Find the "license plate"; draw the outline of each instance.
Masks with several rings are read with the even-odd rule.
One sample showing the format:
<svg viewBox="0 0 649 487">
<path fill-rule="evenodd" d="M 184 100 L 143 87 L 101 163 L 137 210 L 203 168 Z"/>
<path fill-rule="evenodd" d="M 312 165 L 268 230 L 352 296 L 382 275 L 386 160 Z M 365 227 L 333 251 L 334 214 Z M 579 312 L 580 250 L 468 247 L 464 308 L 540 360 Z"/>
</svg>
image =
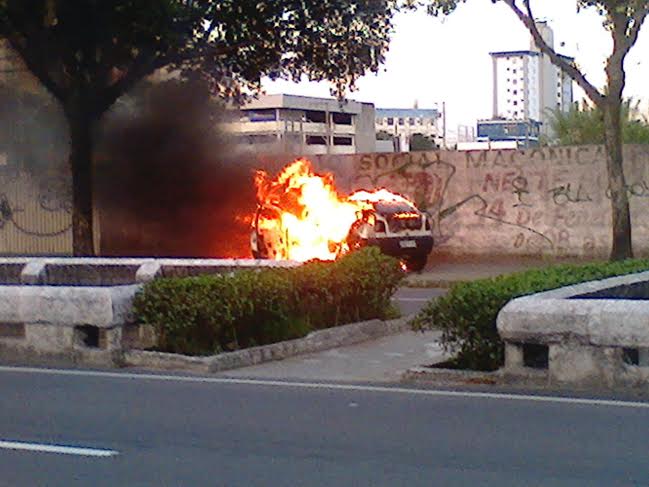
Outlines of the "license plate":
<svg viewBox="0 0 649 487">
<path fill-rule="evenodd" d="M 412 240 L 403 240 L 399 242 L 400 247 L 403 248 L 415 248 L 418 246 L 417 245 L 416 241 Z"/>
</svg>

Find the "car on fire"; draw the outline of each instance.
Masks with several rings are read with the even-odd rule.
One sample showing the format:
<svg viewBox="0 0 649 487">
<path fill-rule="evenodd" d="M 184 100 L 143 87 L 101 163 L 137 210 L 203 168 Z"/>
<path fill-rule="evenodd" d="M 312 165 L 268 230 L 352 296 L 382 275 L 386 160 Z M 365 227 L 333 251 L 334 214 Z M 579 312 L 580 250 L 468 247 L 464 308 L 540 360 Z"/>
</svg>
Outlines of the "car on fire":
<svg viewBox="0 0 649 487">
<path fill-rule="evenodd" d="M 378 246 L 384 254 L 400 259 L 408 271 L 419 271 L 424 268 L 434 244 L 431 217 L 403 198 L 378 200 L 364 199 L 368 193 L 362 191 L 350 196 L 351 200 L 366 202 L 366 209 L 359 211 L 357 220 L 352 224 L 345 240 L 332 251 L 339 255 L 349 251 L 366 246 Z M 282 251 L 290 237 L 281 223 L 281 208 L 267 201 L 259 204 L 253 222 L 253 228 L 251 236 L 251 248 L 254 259 L 283 259 Z M 276 223 L 273 225 L 265 225 L 268 221 Z"/>
</svg>

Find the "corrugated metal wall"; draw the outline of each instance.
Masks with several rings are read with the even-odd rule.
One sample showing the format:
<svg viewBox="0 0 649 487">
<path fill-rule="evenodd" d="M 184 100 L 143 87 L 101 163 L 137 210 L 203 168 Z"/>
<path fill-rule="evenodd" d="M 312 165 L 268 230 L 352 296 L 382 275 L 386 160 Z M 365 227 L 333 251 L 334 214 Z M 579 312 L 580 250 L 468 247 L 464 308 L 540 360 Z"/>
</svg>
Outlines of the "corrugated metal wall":
<svg viewBox="0 0 649 487">
<path fill-rule="evenodd" d="M 64 255 L 72 253 L 71 206 L 69 191 L 65 190 L 66 182 L 59 177 L 45 178 L 37 182 L 27 173 L 9 165 L 0 167 L 0 255 Z"/>
</svg>

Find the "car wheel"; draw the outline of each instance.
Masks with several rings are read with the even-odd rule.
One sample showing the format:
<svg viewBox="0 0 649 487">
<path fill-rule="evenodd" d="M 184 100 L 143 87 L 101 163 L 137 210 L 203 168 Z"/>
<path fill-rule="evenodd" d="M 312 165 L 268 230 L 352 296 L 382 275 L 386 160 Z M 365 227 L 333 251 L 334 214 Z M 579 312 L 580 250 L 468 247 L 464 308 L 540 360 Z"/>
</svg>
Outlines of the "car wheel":
<svg viewBox="0 0 649 487">
<path fill-rule="evenodd" d="M 428 257 L 427 255 L 417 255 L 419 256 L 414 256 L 403 259 L 408 272 L 418 272 L 424 269 L 427 263 Z"/>
</svg>

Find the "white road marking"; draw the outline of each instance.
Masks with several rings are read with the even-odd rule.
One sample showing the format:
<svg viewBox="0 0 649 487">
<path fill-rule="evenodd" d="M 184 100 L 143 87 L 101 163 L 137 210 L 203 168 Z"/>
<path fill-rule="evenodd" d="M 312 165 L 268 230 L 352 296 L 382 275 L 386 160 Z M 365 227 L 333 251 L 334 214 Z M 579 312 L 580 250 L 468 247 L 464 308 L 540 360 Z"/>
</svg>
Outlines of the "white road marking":
<svg viewBox="0 0 649 487">
<path fill-rule="evenodd" d="M 82 370 L 52 369 L 29 367 L 0 366 L 0 372 L 68 376 L 105 378 L 116 379 L 213 384 L 244 385 L 278 387 L 301 389 L 316 389 L 373 392 L 392 394 L 405 394 L 449 398 L 467 398 L 546 403 L 555 403 L 581 405 L 618 407 L 642 409 L 649 409 L 649 402 L 644 402 L 598 399 L 573 398 L 569 397 L 497 393 L 453 391 L 380 386 L 283 381 L 275 380 L 247 379 L 215 377 L 186 376 L 109 372 Z"/>
<path fill-rule="evenodd" d="M 77 447 L 58 445 L 34 443 L 7 441 L 0 440 L 0 449 L 25 451 L 60 454 L 95 457 L 111 457 L 119 454 L 117 451 L 112 450 L 89 448 Z"/>
</svg>

